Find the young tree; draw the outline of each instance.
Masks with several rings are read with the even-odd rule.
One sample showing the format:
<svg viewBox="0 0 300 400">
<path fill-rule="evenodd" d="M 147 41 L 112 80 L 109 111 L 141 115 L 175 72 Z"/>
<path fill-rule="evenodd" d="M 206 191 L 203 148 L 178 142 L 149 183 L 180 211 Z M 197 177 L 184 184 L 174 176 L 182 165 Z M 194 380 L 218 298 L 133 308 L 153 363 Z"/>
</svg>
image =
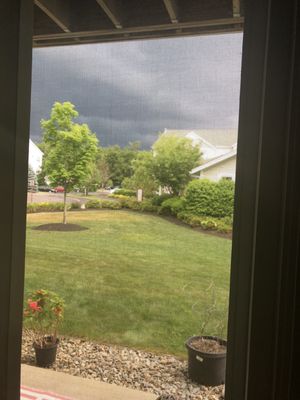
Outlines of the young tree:
<svg viewBox="0 0 300 400">
<path fill-rule="evenodd" d="M 87 124 L 78 124 L 73 121 L 79 115 L 72 103 L 68 102 L 61 103 L 55 102 L 52 108 L 49 120 L 42 120 L 41 124 L 43 132 L 44 160 L 44 171 L 52 185 L 59 185 L 64 187 L 64 204 L 63 223 L 66 224 L 67 207 L 66 200 L 67 193 L 76 186 L 80 186 L 92 173 L 98 146 L 98 140 L 95 134 L 91 132 Z"/>
<path fill-rule="evenodd" d="M 171 193 L 178 196 L 183 190 L 190 179 L 191 179 L 190 172 L 193 168 L 200 164 L 201 158 L 200 148 L 193 146 L 192 141 L 187 138 L 182 138 L 175 135 L 166 136 L 162 135 L 158 139 L 153 146 L 153 174 L 162 187 L 166 188 Z"/>
<path fill-rule="evenodd" d="M 97 163 L 97 168 L 99 176 L 99 181 L 101 188 L 104 188 L 108 186 L 108 184 L 111 180 L 111 175 L 108 163 L 103 159 L 104 160 L 99 160 Z"/>
<path fill-rule="evenodd" d="M 126 177 L 130 177 L 133 173 L 131 163 L 137 156 L 139 152 L 139 146 L 140 146 L 138 142 L 134 142 L 123 148 L 117 145 L 104 148 L 101 149 L 102 153 L 102 160 L 104 160 L 107 167 L 110 175 L 109 179 L 113 181 L 113 186 L 119 186 Z"/>
<path fill-rule="evenodd" d="M 155 178 L 153 171 L 153 156 L 152 152 L 148 151 L 140 151 L 136 159 L 132 161 L 132 165 L 133 173 L 132 177 L 124 179 L 122 183 L 122 187 L 129 189 L 135 190 L 142 189 L 144 196 L 149 196 L 153 195 L 158 188 L 159 184 Z"/>
<path fill-rule="evenodd" d="M 29 163 L 28 170 L 28 192 L 36 192 L 38 191 L 37 178 L 35 173 L 33 169 Z"/>
</svg>

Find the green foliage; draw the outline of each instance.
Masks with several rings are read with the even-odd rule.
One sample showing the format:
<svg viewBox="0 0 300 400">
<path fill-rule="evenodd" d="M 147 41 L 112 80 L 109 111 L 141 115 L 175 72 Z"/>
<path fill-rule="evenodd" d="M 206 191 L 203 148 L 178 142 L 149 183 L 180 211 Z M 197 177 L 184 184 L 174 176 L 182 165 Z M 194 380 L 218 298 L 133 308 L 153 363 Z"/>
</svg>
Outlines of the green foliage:
<svg viewBox="0 0 300 400">
<path fill-rule="evenodd" d="M 102 208 L 101 206 L 101 202 L 100 200 L 92 199 L 93 200 L 88 200 L 85 204 L 85 208 L 88 209 L 98 209 Z"/>
<path fill-rule="evenodd" d="M 71 204 L 71 208 L 69 209 L 73 210 L 76 210 L 81 209 L 81 204 L 78 202 L 72 202 Z"/>
<path fill-rule="evenodd" d="M 98 145 L 98 140 L 95 134 L 90 131 L 88 125 L 75 123 L 73 119 L 79 115 L 72 103 L 68 102 L 61 103 L 55 102 L 52 108 L 49 120 L 42 120 L 41 124 L 43 132 L 44 164 L 43 169 L 48 178 L 53 186 L 63 185 L 65 191 L 64 202 L 66 205 L 66 194 L 76 186 L 80 186 L 86 183 L 92 175 L 94 168 L 94 164 L 97 153 Z M 66 208 L 64 208 L 64 223 L 66 223 Z"/>
<path fill-rule="evenodd" d="M 174 197 L 170 194 L 164 193 L 160 195 L 154 195 L 151 199 L 152 204 L 156 206 L 161 206 L 161 205 L 165 200 Z"/>
<path fill-rule="evenodd" d="M 221 233 L 232 233 L 232 225 L 228 217 L 220 218 L 216 218 L 204 216 L 200 216 L 191 214 L 187 211 L 182 211 L 177 214 L 177 218 L 182 221 L 194 228 L 200 228 L 204 230 L 215 230 Z"/>
<path fill-rule="evenodd" d="M 66 191 L 70 191 L 75 185 L 80 186 L 92 173 L 97 150 L 98 140 L 95 134 L 92 133 L 86 124 L 77 124 L 73 122 L 73 118 L 78 115 L 73 104 L 68 102 L 62 103 L 56 102 L 52 108 L 50 120 L 45 121 L 44 119 L 41 123 L 43 131 L 43 142 L 45 151 L 44 158 L 44 170 L 50 181 L 53 186 L 62 185 Z"/>
<path fill-rule="evenodd" d="M 152 196 L 158 189 L 159 185 L 153 174 L 153 153 L 149 151 L 142 151 L 137 154 L 137 158 L 132 161 L 132 169 L 133 173 L 131 177 L 123 179 L 122 186 L 125 188 L 133 190 L 136 192 L 139 188 L 143 190 L 143 197 L 148 197 Z"/>
<path fill-rule="evenodd" d="M 178 195 L 183 192 L 186 185 L 191 180 L 190 172 L 193 168 L 200 164 L 200 159 L 201 155 L 198 147 L 193 146 L 192 141 L 186 138 L 182 138 L 175 135 L 166 136 L 162 135 L 158 139 L 153 146 L 154 157 L 153 158 L 153 166 L 152 168 L 154 176 L 161 186 L 174 195 Z"/>
<path fill-rule="evenodd" d="M 158 213 L 159 209 L 159 207 L 152 204 L 151 200 L 147 199 L 145 199 L 140 203 L 141 205 L 141 211 L 146 212 Z"/>
<path fill-rule="evenodd" d="M 121 209 L 122 207 L 121 203 L 118 201 L 100 200 L 95 200 L 89 200 L 85 205 L 86 209 Z"/>
<path fill-rule="evenodd" d="M 38 190 L 37 176 L 36 175 L 30 164 L 28 167 L 28 182 L 27 191 L 30 192 L 37 192 Z"/>
<path fill-rule="evenodd" d="M 160 208 L 160 214 L 177 216 L 178 213 L 183 211 L 185 206 L 185 201 L 183 198 L 177 197 L 172 197 L 174 198 L 170 198 L 163 201 Z"/>
<path fill-rule="evenodd" d="M 198 216 L 227 217 L 232 217 L 234 201 L 234 182 L 227 180 L 221 180 L 217 182 L 213 182 L 208 180 L 204 180 L 193 180 L 188 186 L 186 192 L 186 210 L 191 214 Z"/>
<path fill-rule="evenodd" d="M 101 163 L 99 164 L 100 172 L 102 179 L 102 186 L 104 187 L 109 179 L 113 182 L 113 186 L 120 186 L 123 180 L 127 177 L 131 177 L 133 172 L 132 167 L 132 161 L 137 157 L 139 150 L 139 142 L 134 142 L 136 143 L 131 143 L 127 146 L 123 148 L 117 145 L 104 148 L 101 148 L 100 153 L 100 157 Z"/>
<path fill-rule="evenodd" d="M 35 340 L 35 344 L 42 348 L 50 345 L 56 342 L 58 325 L 62 322 L 64 313 L 64 302 L 56 293 L 42 289 L 29 293 L 24 311 L 24 319 L 26 322 L 26 326 L 28 326 L 36 332 Z"/>
<path fill-rule="evenodd" d="M 111 194 L 107 197 L 112 198 L 118 199 L 125 200 L 132 198 L 132 196 L 122 195 L 124 194 L 117 194 L 113 193 Z"/>
<path fill-rule="evenodd" d="M 131 197 L 135 197 L 136 195 L 136 191 L 128 189 L 119 189 L 115 191 L 114 194 L 119 195 L 127 196 Z"/>
<path fill-rule="evenodd" d="M 27 213 L 50 212 L 61 211 L 65 210 L 64 209 L 64 204 L 61 202 L 42 202 L 40 203 L 28 203 L 27 206 Z M 67 209 L 70 210 L 79 209 L 80 207 L 80 203 L 75 202 L 73 203 L 67 203 Z"/>
</svg>

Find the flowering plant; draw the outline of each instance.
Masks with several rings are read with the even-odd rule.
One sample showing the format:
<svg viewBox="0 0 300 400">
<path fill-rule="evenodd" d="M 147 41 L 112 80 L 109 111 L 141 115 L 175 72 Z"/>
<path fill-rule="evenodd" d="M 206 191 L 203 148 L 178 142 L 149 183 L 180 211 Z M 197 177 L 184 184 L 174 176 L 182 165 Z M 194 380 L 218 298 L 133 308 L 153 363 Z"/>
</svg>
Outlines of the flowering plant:
<svg viewBox="0 0 300 400">
<path fill-rule="evenodd" d="M 57 343 L 57 332 L 59 325 L 63 319 L 64 305 L 63 301 L 56 293 L 41 289 L 33 292 L 28 297 L 24 311 L 24 318 L 27 322 L 25 327 L 31 328 L 30 333 L 33 337 L 34 344 L 41 348 L 47 347 Z"/>
</svg>

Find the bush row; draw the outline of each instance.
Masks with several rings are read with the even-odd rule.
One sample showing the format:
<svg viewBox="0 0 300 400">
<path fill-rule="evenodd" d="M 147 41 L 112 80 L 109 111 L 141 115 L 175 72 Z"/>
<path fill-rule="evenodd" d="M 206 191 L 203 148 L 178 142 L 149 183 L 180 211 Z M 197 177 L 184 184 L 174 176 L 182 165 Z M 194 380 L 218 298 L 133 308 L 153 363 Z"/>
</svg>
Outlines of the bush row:
<svg viewBox="0 0 300 400">
<path fill-rule="evenodd" d="M 43 202 L 41 203 L 31 203 L 27 204 L 27 213 L 50 212 L 55 211 L 63 211 L 65 205 L 61 202 Z M 76 210 L 80 209 L 81 205 L 79 202 L 73 203 L 67 203 L 67 210 Z"/>
<path fill-rule="evenodd" d="M 150 200 L 145 200 L 141 202 L 127 196 L 121 196 L 123 197 L 115 201 L 103 200 L 92 200 L 88 201 L 85 205 L 86 209 L 123 209 L 121 208 L 127 209 L 131 209 L 135 211 L 158 212 L 158 207 L 153 205 Z"/>
<path fill-rule="evenodd" d="M 196 216 L 206 216 L 222 218 L 223 217 L 230 217 L 233 215 L 234 197 L 234 181 L 222 180 L 215 182 L 204 180 L 192 180 L 187 187 L 186 194 L 186 201 L 185 210 Z"/>
<path fill-rule="evenodd" d="M 122 195 L 131 197 L 135 197 L 136 195 L 136 191 L 128 189 L 119 189 L 114 192 L 115 195 Z"/>
<path fill-rule="evenodd" d="M 204 216 L 197 216 L 193 215 L 186 211 L 182 211 L 177 214 L 177 218 L 182 221 L 195 228 L 199 227 L 205 230 L 214 230 L 223 233 L 228 233 L 232 232 L 232 222 L 231 218 L 227 217 L 221 218 L 216 218 Z"/>
</svg>

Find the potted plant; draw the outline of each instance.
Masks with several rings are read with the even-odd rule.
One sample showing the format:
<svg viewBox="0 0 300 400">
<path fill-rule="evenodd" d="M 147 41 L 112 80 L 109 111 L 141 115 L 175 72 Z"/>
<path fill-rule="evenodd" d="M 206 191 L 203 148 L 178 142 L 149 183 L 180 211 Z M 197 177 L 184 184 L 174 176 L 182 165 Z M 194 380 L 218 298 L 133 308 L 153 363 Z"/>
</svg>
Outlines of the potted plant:
<svg viewBox="0 0 300 400">
<path fill-rule="evenodd" d="M 63 319 L 64 306 L 64 302 L 56 293 L 41 289 L 30 293 L 24 311 L 24 318 L 26 321 L 26 327 L 30 328 L 30 333 L 33 339 L 33 347 L 35 351 L 36 359 L 36 364 L 41 367 L 48 367 L 54 363 L 56 358 L 57 347 L 59 342 L 57 335 L 58 328 Z"/>
<path fill-rule="evenodd" d="M 200 330 L 199 335 L 190 337 L 185 343 L 188 353 L 188 374 L 190 379 L 205 386 L 215 386 L 223 384 L 225 380 L 226 357 L 227 341 L 217 336 L 205 335 L 204 333 L 209 321 L 217 311 L 214 287 L 212 283 L 206 291 L 211 291 L 212 295 L 210 298 L 210 305 L 205 308 L 202 325 Z M 218 331 L 222 330 L 218 325 Z"/>
</svg>

